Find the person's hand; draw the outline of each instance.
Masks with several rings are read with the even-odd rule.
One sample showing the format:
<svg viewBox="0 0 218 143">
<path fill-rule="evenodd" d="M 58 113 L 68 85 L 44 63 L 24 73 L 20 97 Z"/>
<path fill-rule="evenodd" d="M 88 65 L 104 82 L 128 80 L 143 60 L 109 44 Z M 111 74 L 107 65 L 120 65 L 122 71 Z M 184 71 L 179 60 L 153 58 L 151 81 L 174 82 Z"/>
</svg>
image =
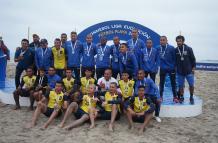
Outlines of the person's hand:
<svg viewBox="0 0 218 143">
<path fill-rule="evenodd" d="M 99 100 L 96 96 L 94 99 L 95 102 L 98 102 Z"/>
<path fill-rule="evenodd" d="M 162 101 L 161 97 L 160 99 L 157 99 L 158 104 L 160 104 Z"/>
<path fill-rule="evenodd" d="M 105 84 L 101 82 L 100 85 L 101 88 L 105 88 Z"/>
<path fill-rule="evenodd" d="M 105 106 L 107 103 L 108 102 L 103 102 L 102 105 L 104 108 Z"/>
<path fill-rule="evenodd" d="M 24 57 L 22 56 L 18 56 L 18 58 L 16 59 L 20 60 L 18 61 L 23 60 Z"/>
<path fill-rule="evenodd" d="M 192 68 L 192 74 L 195 74 L 195 68 Z"/>
</svg>

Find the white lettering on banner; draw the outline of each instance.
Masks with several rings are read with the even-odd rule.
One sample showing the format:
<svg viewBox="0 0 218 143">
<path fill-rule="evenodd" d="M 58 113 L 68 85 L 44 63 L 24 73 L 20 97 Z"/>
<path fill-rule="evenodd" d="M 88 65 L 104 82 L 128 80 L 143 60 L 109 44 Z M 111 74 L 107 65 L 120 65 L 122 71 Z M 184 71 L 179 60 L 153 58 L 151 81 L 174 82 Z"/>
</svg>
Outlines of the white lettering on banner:
<svg viewBox="0 0 218 143">
<path fill-rule="evenodd" d="M 120 24 L 115 24 L 110 26 L 112 27 L 110 28 L 122 28 L 122 25 Z"/>
<path fill-rule="evenodd" d="M 93 31 L 92 33 L 91 31 L 91 35 L 93 35 L 97 33 L 105 30 L 109 30 L 111 28 L 108 26 L 103 26 L 105 27 L 98 28 L 98 29 Z"/>
</svg>

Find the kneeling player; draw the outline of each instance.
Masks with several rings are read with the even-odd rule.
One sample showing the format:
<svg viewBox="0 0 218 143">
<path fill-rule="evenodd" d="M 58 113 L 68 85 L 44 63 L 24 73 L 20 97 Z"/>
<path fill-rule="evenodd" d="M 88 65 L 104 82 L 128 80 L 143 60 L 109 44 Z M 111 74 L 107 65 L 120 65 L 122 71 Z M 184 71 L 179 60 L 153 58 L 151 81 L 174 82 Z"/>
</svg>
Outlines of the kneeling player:
<svg viewBox="0 0 218 143">
<path fill-rule="evenodd" d="M 133 126 L 133 121 L 143 123 L 140 127 L 139 133 L 142 134 L 145 128 L 148 124 L 151 119 L 152 119 L 154 110 L 154 106 L 149 98 L 145 96 L 145 87 L 143 86 L 139 86 L 138 89 L 138 96 L 134 96 L 129 99 L 131 100 L 126 101 L 125 104 L 125 108 L 127 111 L 127 115 L 129 123 L 129 128 L 131 129 Z"/>
</svg>

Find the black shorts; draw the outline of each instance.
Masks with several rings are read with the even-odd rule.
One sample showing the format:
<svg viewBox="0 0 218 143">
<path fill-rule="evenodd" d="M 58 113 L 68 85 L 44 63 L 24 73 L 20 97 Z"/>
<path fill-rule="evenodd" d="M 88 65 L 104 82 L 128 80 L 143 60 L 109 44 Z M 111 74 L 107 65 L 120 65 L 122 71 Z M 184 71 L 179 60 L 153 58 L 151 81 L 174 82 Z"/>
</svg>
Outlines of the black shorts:
<svg viewBox="0 0 218 143">
<path fill-rule="evenodd" d="M 29 97 L 30 95 L 30 90 L 21 89 L 20 94 L 21 97 Z"/>
<path fill-rule="evenodd" d="M 50 117 L 54 110 L 54 108 L 51 108 L 47 107 L 47 109 L 45 113 L 43 113 L 45 116 Z M 62 112 L 61 111 L 60 109 L 59 112 L 57 116 L 58 118 L 60 116 Z"/>
<path fill-rule="evenodd" d="M 142 116 L 137 117 L 139 116 L 133 116 L 132 119 L 134 122 L 143 123 L 144 123 L 145 117 L 145 115 L 140 115 Z"/>
<path fill-rule="evenodd" d="M 103 110 L 100 110 L 99 113 L 100 115 L 99 119 L 104 120 L 111 120 L 111 112 Z M 114 120 L 119 120 L 120 118 L 120 113 L 119 110 L 116 116 L 116 119 Z"/>
<path fill-rule="evenodd" d="M 89 115 L 87 114 L 89 113 L 87 113 L 80 108 L 78 106 L 78 110 L 74 113 L 74 116 L 78 119 L 79 119 L 85 114 Z"/>
</svg>

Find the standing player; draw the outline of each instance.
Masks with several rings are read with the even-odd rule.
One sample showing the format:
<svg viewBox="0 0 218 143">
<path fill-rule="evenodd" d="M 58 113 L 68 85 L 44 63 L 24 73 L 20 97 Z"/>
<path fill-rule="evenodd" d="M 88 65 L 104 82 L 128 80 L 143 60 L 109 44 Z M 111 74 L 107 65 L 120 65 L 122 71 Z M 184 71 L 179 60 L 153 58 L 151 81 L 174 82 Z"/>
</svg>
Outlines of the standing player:
<svg viewBox="0 0 218 143">
<path fill-rule="evenodd" d="M 111 47 L 112 52 L 111 56 L 112 54 L 112 65 L 111 63 L 112 67 L 112 71 L 113 71 L 112 75 L 116 80 L 119 73 L 120 73 L 119 60 L 119 55 L 120 51 L 119 53 L 120 47 L 120 40 L 118 36 L 115 36 L 113 39 L 113 43 L 114 43 Z"/>
<path fill-rule="evenodd" d="M 196 65 L 196 61 L 192 48 L 183 43 L 185 42 L 185 39 L 182 35 L 176 37 L 177 46 L 178 46 L 176 50 L 176 65 L 178 78 L 179 94 L 180 102 L 181 104 L 184 100 L 184 87 L 185 77 L 187 81 L 188 81 L 190 94 L 190 104 L 194 105 L 194 100 L 193 96 L 194 90 L 194 73 Z"/>
</svg>

